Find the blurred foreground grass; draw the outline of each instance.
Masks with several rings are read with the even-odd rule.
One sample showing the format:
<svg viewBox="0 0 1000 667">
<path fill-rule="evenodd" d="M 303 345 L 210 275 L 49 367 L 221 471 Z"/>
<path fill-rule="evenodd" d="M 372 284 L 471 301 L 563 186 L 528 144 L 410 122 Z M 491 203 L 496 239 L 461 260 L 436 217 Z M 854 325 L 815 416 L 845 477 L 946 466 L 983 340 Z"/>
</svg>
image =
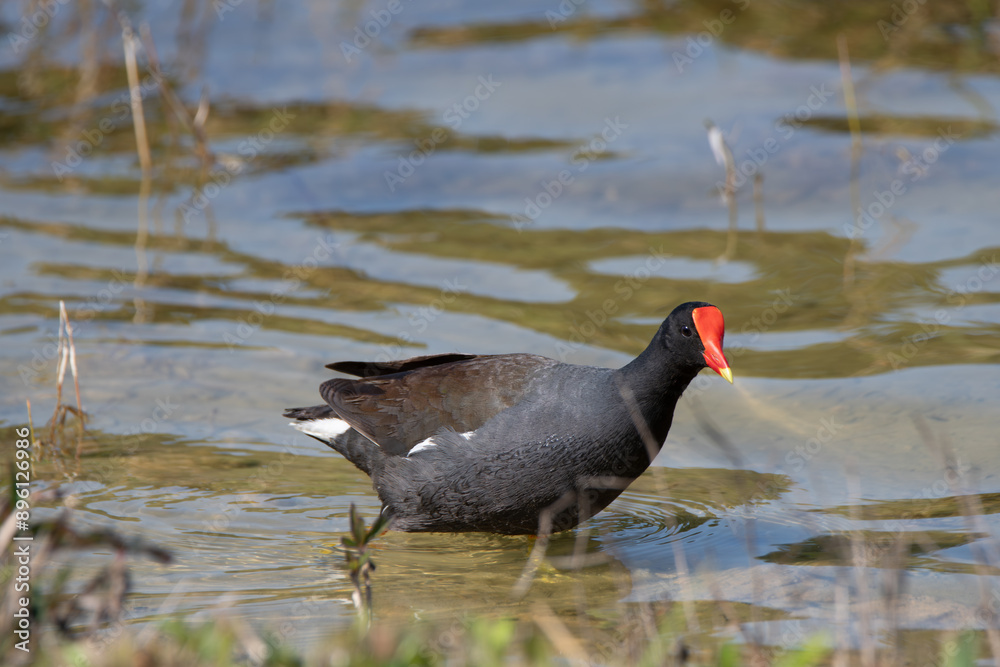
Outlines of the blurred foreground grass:
<svg viewBox="0 0 1000 667">
<path fill-rule="evenodd" d="M 64 665 L 111 666 L 324 665 L 366 666 L 385 665 L 541 665 L 564 664 L 628 665 L 697 665 L 806 667 L 811 665 L 908 664 L 956 667 L 976 664 L 981 655 L 979 633 L 934 632 L 934 637 L 902 644 L 899 653 L 878 651 L 874 662 L 856 650 L 833 650 L 831 637 L 820 634 L 777 646 L 758 643 L 733 623 L 731 633 L 720 634 L 715 623 L 692 627 L 679 603 L 621 604 L 617 616 L 604 619 L 605 626 L 614 629 L 619 643 L 595 648 L 586 637 L 578 636 L 544 605 L 536 605 L 530 617 L 515 618 L 480 615 L 445 620 L 402 623 L 375 618 L 369 623 L 360 617 L 353 626 L 334 630 L 318 646 L 303 652 L 285 642 L 293 627 L 293 621 L 259 631 L 220 610 L 213 620 L 191 623 L 179 617 L 146 626 L 130 626 L 111 619 L 93 631 L 77 631 L 74 637 L 66 636 L 52 620 L 55 609 L 66 601 L 55 596 L 41 596 L 42 604 L 33 608 L 31 653 L 15 649 L 16 640 L 9 631 L 3 635 L 1 661 L 6 665 Z M 39 577 L 43 582 L 66 574 L 42 572 Z M 724 616 L 732 611 L 721 601 L 716 612 Z"/>
</svg>

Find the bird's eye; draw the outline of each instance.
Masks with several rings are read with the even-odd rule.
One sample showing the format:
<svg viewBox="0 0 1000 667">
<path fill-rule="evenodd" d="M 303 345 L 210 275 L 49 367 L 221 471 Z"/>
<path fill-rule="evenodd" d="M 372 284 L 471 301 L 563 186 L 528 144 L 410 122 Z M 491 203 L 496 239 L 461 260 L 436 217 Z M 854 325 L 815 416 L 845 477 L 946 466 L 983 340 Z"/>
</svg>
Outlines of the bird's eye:
<svg viewBox="0 0 1000 667">
<path fill-rule="evenodd" d="M 681 330 L 681 334 L 686 337 L 691 337 L 692 333 L 691 329 L 687 326 L 683 326 Z"/>
</svg>

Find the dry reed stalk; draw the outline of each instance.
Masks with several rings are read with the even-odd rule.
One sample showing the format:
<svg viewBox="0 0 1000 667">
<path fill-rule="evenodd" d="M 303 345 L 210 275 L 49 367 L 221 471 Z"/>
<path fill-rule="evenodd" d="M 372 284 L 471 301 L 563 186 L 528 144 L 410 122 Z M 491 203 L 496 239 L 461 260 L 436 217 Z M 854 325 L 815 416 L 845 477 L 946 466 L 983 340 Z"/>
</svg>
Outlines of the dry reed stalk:
<svg viewBox="0 0 1000 667">
<path fill-rule="evenodd" d="M 161 68 L 155 44 L 147 24 L 142 24 L 139 29 L 151 73 L 159 88 L 163 98 L 187 131 L 191 133 L 195 140 L 196 152 L 201 163 L 203 172 L 207 172 L 214 161 L 214 157 L 208 148 L 208 138 L 204 128 L 208 117 L 210 108 L 207 89 L 203 89 L 197 110 L 193 118 L 179 98 L 174 92 Z"/>
<path fill-rule="evenodd" d="M 31 403 L 30 399 L 26 399 L 26 404 L 28 421 L 29 433 L 29 438 L 32 444 L 36 443 L 35 439 L 32 415 Z"/>
<path fill-rule="evenodd" d="M 78 459 L 82 444 L 86 415 L 82 407 L 76 358 L 75 344 L 72 334 L 72 327 L 63 301 L 61 299 L 57 353 L 59 360 L 57 375 L 57 395 L 53 415 L 49 424 L 48 440 L 50 444 L 55 442 L 57 425 L 64 425 L 67 413 L 74 413 L 77 418 L 78 435 L 77 454 Z M 73 376 L 76 402 L 75 408 L 62 402 L 63 387 L 67 367 Z"/>
<path fill-rule="evenodd" d="M 65 345 L 64 310 L 60 300 L 60 316 L 58 328 L 57 353 L 59 360 L 57 368 L 57 393 L 54 411 L 50 424 L 50 440 L 54 439 L 54 433 L 55 425 L 59 417 L 62 404 L 62 390 L 65 373 L 68 362 L 68 350 Z"/>
<path fill-rule="evenodd" d="M 67 314 L 64 302 L 60 300 L 60 316 L 65 329 L 68 343 L 69 361 L 70 367 L 74 382 L 75 396 L 77 405 L 78 413 L 83 414 L 82 404 L 80 392 L 76 359 L 75 343 L 73 337 L 73 331 L 72 326 Z"/>
<path fill-rule="evenodd" d="M 564 655 L 571 664 L 589 665 L 591 662 L 585 650 L 565 625 L 552 611 L 547 605 L 539 602 L 532 606 L 533 620 L 557 650 Z"/>
<path fill-rule="evenodd" d="M 970 533 L 975 534 L 991 535 L 988 529 L 982 522 L 983 510 L 978 494 L 973 494 L 966 485 L 964 475 L 959 471 L 955 454 L 948 440 L 943 435 L 937 438 L 921 413 L 914 413 L 912 417 L 917 430 L 928 449 L 938 456 L 946 473 L 950 473 L 958 481 L 959 487 L 955 491 Z M 972 543 L 970 549 L 976 557 L 973 561 L 981 596 L 981 609 L 988 610 L 987 603 L 992 597 L 987 587 L 987 583 L 997 566 L 996 560 L 990 550 L 979 544 Z M 983 623 L 995 666 L 1000 667 L 1000 632 L 994 619 L 993 623 Z"/>
<path fill-rule="evenodd" d="M 857 603 L 861 628 L 859 633 L 861 648 L 861 663 L 863 667 L 874 667 L 876 662 L 876 648 L 874 642 L 874 624 L 870 602 L 869 587 L 867 546 L 861 531 L 852 528 L 850 532 L 850 558 L 857 589 Z M 847 467 L 847 478 L 849 497 L 858 502 L 861 498 L 861 483 L 856 461 L 850 460 Z M 862 521 L 857 503 L 852 503 L 849 508 L 850 520 L 856 524 Z"/>
<path fill-rule="evenodd" d="M 763 186 L 764 176 L 762 171 L 758 171 L 754 177 L 753 196 L 755 207 L 755 220 L 757 232 L 765 232 L 765 220 L 763 200 Z"/>
<path fill-rule="evenodd" d="M 83 433 L 85 425 L 85 415 L 82 406 L 76 358 L 75 343 L 73 337 L 73 328 L 67 313 L 64 302 L 60 300 L 60 318 L 65 329 L 68 343 L 69 363 L 73 379 L 77 409 L 76 413 L 78 434 L 75 456 L 76 460 L 79 461 L 81 453 L 83 441 Z"/>
<path fill-rule="evenodd" d="M 862 152 L 862 135 L 846 39 L 841 33 L 837 40 L 838 54 L 840 65 L 844 100 L 851 137 L 851 167 L 849 183 L 852 219 L 856 222 L 859 218 L 861 209 L 859 183 L 860 159 Z M 847 254 L 844 261 L 844 270 L 843 281 L 844 289 L 848 289 L 853 285 L 855 272 L 855 257 L 857 250 L 857 234 L 851 236 Z"/>
<path fill-rule="evenodd" d="M 134 129 L 136 137 L 137 151 L 141 170 L 144 178 L 150 178 L 152 163 L 145 123 L 143 103 L 139 79 L 136 55 L 136 38 L 130 22 L 123 12 L 119 12 L 118 18 L 121 25 L 127 78 L 129 87 Z"/>
<path fill-rule="evenodd" d="M 542 511 L 539 518 L 539 530 L 536 536 L 536 540 L 522 573 L 512 590 L 511 596 L 517 599 L 521 599 L 526 595 L 547 551 L 553 525 L 552 515 L 559 510 L 551 507 Z M 572 501 L 573 492 L 568 492 L 556 504 L 561 504 Z"/>
<path fill-rule="evenodd" d="M 679 583 L 682 593 L 682 606 L 689 631 L 698 631 L 699 627 L 692 599 L 683 592 L 689 592 L 691 587 L 691 575 L 681 541 L 673 539 L 672 544 L 676 566 L 678 571 Z M 618 377 L 618 384 L 619 392 L 625 402 L 630 415 L 645 444 L 651 465 L 659 451 L 660 447 L 655 441 L 651 430 L 642 415 L 631 389 Z"/>
<path fill-rule="evenodd" d="M 736 174 L 735 159 L 720 129 L 710 120 L 706 120 L 705 125 L 708 132 L 709 143 L 717 163 L 725 167 L 726 179 L 723 194 L 723 199 L 727 205 L 729 216 L 729 228 L 725 252 L 716 261 L 723 262 L 730 260 L 735 255 L 737 244 L 738 211 L 735 196 L 736 187 L 735 182 Z"/>
</svg>

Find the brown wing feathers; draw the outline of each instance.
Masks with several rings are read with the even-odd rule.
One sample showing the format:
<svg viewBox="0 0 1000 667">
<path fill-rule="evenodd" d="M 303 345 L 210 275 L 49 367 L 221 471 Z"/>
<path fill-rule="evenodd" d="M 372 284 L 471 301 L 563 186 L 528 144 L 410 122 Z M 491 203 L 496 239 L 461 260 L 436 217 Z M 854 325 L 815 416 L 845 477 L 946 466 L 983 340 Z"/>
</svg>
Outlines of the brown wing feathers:
<svg viewBox="0 0 1000 667">
<path fill-rule="evenodd" d="M 462 432 L 474 431 L 490 418 L 521 400 L 528 377 L 541 367 L 555 363 L 549 359 L 532 355 L 507 355 L 485 356 L 452 354 L 421 357 L 390 363 L 340 362 L 327 366 L 335 370 L 361 375 L 360 379 L 334 379 L 321 384 L 320 394 L 339 417 L 390 454 L 404 455 L 416 444 L 446 429 Z"/>
<path fill-rule="evenodd" d="M 358 377 L 371 377 L 391 374 L 413 370 L 420 368 L 476 358 L 477 355 L 457 353 L 450 354 L 430 355 L 410 358 L 403 360 L 383 362 L 366 362 L 350 361 L 336 362 L 326 365 L 326 368 Z"/>
</svg>

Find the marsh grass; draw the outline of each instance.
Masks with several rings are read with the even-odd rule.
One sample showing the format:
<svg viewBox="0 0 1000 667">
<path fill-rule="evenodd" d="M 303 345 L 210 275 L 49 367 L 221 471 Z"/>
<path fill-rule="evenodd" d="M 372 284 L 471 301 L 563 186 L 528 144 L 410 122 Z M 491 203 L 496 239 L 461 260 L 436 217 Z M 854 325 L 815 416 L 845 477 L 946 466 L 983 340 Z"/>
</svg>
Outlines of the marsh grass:
<svg viewBox="0 0 1000 667">
<path fill-rule="evenodd" d="M 389 528 L 390 520 L 387 515 L 381 514 L 370 527 L 366 526 L 364 520 L 359 514 L 354 503 L 351 503 L 349 513 L 350 534 L 341 539 L 346 565 L 353 588 L 352 601 L 359 612 L 369 623 L 371 619 L 372 605 L 371 576 L 376 567 L 369 548 L 374 541 Z"/>
<path fill-rule="evenodd" d="M 34 441 L 39 451 L 43 453 L 47 451 L 60 458 L 67 452 L 70 444 L 74 445 L 75 460 L 79 461 L 80 451 L 83 445 L 87 416 L 83 409 L 81 396 L 75 344 L 73 337 L 73 329 L 64 302 L 59 300 L 59 320 L 58 339 L 56 356 L 58 361 L 55 407 L 53 413 L 44 430 L 45 436 Z M 67 368 L 71 373 L 74 386 L 75 406 L 63 402 L 63 390 Z M 66 432 L 68 415 L 75 416 L 75 438 L 71 443 Z M 35 438 L 35 431 L 31 419 L 30 399 L 27 405 L 31 438 Z"/>
</svg>

